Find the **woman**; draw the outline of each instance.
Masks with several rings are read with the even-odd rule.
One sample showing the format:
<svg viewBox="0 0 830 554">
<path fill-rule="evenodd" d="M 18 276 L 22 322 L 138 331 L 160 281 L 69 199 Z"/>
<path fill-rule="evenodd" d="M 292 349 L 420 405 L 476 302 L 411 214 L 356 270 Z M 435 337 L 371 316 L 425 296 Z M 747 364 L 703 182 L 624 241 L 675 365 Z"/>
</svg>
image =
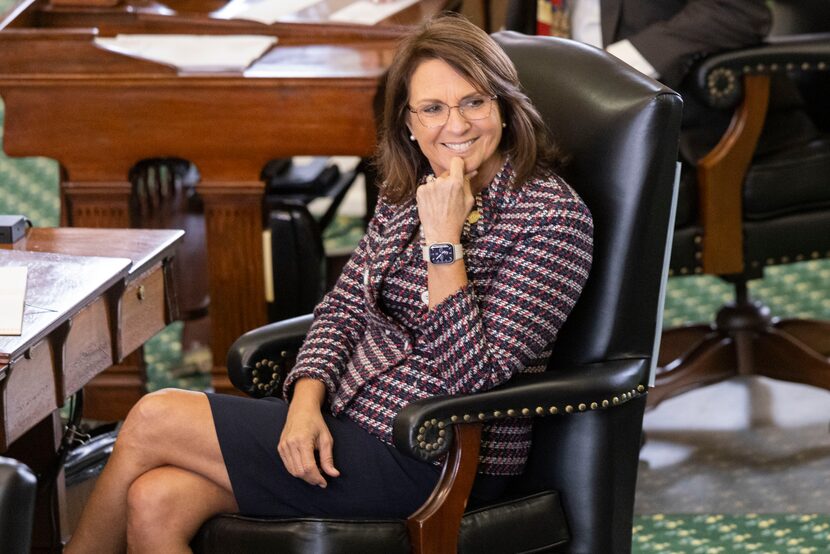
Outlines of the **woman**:
<svg viewBox="0 0 830 554">
<path fill-rule="evenodd" d="M 591 262 L 591 216 L 578 196 L 552 171 L 556 157 L 539 114 L 520 91 L 515 69 L 500 48 L 483 32 L 459 16 L 443 16 L 424 25 L 402 43 L 388 75 L 378 166 L 385 179 L 375 217 L 336 285 L 315 310 L 315 320 L 283 389 L 290 403 L 181 391 L 164 391 L 146 396 L 129 412 L 108 465 L 98 481 L 67 552 L 118 552 L 128 543 L 132 551 L 187 551 L 190 539 L 206 519 L 219 512 L 288 516 L 407 517 L 427 498 L 438 478 L 439 466 L 405 457 L 390 445 L 393 416 L 412 400 L 438 395 L 471 393 L 492 388 L 519 372 L 544 370 L 559 328 L 579 296 Z M 530 444 L 530 421 L 510 418 L 485 428 L 475 496 L 496 496 L 512 476 L 521 473 Z"/>
</svg>

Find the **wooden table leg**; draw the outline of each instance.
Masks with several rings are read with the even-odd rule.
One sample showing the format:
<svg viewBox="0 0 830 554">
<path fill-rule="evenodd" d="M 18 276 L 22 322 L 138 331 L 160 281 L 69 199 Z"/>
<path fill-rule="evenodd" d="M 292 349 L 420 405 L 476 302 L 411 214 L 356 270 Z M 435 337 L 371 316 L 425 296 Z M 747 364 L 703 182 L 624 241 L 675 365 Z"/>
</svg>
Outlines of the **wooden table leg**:
<svg viewBox="0 0 830 554">
<path fill-rule="evenodd" d="M 246 183 L 203 182 L 196 186 L 204 201 L 210 296 L 211 346 L 213 357 L 212 381 L 216 392 L 235 392 L 228 379 L 225 364 L 228 348 L 242 333 L 267 323 L 264 281 L 262 243 L 262 212 L 264 184 L 258 181 Z"/>
</svg>

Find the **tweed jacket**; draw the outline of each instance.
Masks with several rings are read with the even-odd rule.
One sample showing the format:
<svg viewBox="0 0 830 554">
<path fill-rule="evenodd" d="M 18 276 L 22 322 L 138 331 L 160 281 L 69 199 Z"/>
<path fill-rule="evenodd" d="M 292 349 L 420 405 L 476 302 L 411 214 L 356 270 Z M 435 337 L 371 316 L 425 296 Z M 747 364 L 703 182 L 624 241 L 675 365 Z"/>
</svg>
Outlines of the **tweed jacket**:
<svg viewBox="0 0 830 554">
<path fill-rule="evenodd" d="M 592 249 L 592 220 L 585 204 L 569 186 L 553 173 L 540 174 L 515 191 L 509 187 L 514 173 L 508 161 L 480 196 L 480 218 L 462 238 L 469 283 L 429 311 L 426 302 L 426 263 L 422 258 L 416 201 L 394 206 L 381 200 L 365 235 L 332 290 L 315 309 L 314 322 L 283 387 L 287 398 L 294 381 L 309 376 L 325 383 L 331 413 L 346 416 L 382 440 L 391 444 L 393 417 L 413 400 L 439 395 L 467 394 L 492 388 L 519 372 L 544 371 L 559 329 L 578 298 L 590 268 Z M 504 420 L 484 428 L 479 472 L 506 475 L 521 473 L 530 447 L 530 420 L 517 418 Z"/>
</svg>

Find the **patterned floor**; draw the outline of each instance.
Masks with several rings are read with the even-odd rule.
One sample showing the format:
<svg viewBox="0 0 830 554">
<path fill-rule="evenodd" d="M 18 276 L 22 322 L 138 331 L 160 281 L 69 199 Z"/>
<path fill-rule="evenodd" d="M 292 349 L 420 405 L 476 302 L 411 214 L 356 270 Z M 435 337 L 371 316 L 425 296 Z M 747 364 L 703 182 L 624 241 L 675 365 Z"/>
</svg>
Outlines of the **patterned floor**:
<svg viewBox="0 0 830 554">
<path fill-rule="evenodd" d="M 830 515 L 802 514 L 796 512 L 830 513 L 830 467 L 830 441 L 826 422 L 800 426 L 779 427 L 770 425 L 742 430 L 651 430 L 648 437 L 652 444 L 671 443 L 673 447 L 687 450 L 681 463 L 662 465 L 642 463 L 639 493 L 634 545 L 634 552 L 726 554 L 736 552 L 811 554 L 830 551 Z M 751 293 L 768 304 L 776 316 L 830 318 L 830 260 L 808 262 L 768 269 L 765 279 L 751 284 Z M 53 161 L 39 158 L 9 159 L 0 152 L 0 213 L 25 213 L 38 227 L 58 224 L 57 166 Z M 210 365 L 204 351 L 188 353 L 181 352 L 181 323 L 174 323 L 149 343 L 146 350 L 152 389 L 169 385 L 203 389 L 209 384 L 202 369 Z M 666 327 L 710 320 L 720 304 L 732 297 L 729 286 L 713 277 L 676 277 L 669 281 L 664 318 Z M 356 241 L 360 231 L 355 219 L 343 218 L 332 228 L 326 248 L 339 251 Z M 0 0 L 0 13 L 12 5 L 12 0 Z M 0 145 L 2 141 L 3 106 L 0 100 Z M 763 516 L 747 512 L 768 512 Z"/>
</svg>

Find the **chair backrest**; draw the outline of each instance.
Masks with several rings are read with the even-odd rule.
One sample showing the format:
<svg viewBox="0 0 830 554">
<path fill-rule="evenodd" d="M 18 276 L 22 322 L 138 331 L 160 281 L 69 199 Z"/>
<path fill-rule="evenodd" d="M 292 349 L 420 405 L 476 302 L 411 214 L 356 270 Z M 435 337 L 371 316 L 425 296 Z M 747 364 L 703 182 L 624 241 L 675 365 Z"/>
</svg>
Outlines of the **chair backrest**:
<svg viewBox="0 0 830 554">
<path fill-rule="evenodd" d="M 30 469 L 25 465 L 10 458 L 0 457 L 0 552 L 11 554 L 23 554 L 29 552 L 31 543 L 36 491 L 36 480 Z"/>
<path fill-rule="evenodd" d="M 493 35 L 517 67 L 521 83 L 570 160 L 561 173 L 588 204 L 594 219 L 594 265 L 581 297 L 559 334 L 550 368 L 630 358 L 649 360 L 653 355 L 674 180 L 682 106 L 679 95 L 600 50 L 570 40 L 522 35 L 509 31 Z M 626 552 L 630 547 L 632 514 L 644 401 L 642 396 L 612 410 L 592 410 L 579 415 L 536 419 L 533 446 L 526 472 L 509 493 L 520 494 L 552 488 L 560 492 L 571 534 L 568 552 Z"/>
<path fill-rule="evenodd" d="M 682 102 L 677 94 L 598 49 L 569 40 L 528 36 L 508 31 L 492 35 L 516 65 L 523 88 L 540 111 L 552 133 L 570 159 L 561 173 L 589 205 L 595 226 L 593 269 L 582 296 L 557 339 L 552 363 L 588 363 L 601 360 L 651 356 L 655 338 L 660 284 L 676 160 Z"/>
<path fill-rule="evenodd" d="M 770 3 L 773 17 L 769 37 L 775 37 L 785 35 L 823 33 L 830 31 L 830 2 L 826 0 L 775 0 Z"/>
</svg>

